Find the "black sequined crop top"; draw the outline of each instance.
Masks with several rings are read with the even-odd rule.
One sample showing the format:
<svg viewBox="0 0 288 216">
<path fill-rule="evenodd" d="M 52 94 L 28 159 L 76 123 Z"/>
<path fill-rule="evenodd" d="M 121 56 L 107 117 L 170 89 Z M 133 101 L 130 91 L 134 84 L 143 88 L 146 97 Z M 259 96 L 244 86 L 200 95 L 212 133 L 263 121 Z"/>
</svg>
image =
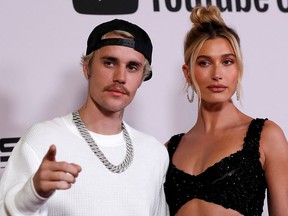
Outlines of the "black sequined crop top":
<svg viewBox="0 0 288 216">
<path fill-rule="evenodd" d="M 262 216 L 264 202 L 267 185 L 263 170 L 260 162 L 259 143 L 262 127 L 266 119 L 253 119 L 250 124 L 244 140 L 243 148 L 211 166 L 202 173 L 198 175 L 190 175 L 181 170 L 177 169 L 172 162 L 172 157 L 181 139 L 184 134 L 179 134 L 172 137 L 168 143 L 168 150 L 170 158 L 170 162 L 164 186 L 167 202 L 169 206 L 171 216 L 175 215 L 178 210 L 187 202 L 195 198 L 201 199 L 210 202 L 235 210 L 246 216 Z"/>
</svg>

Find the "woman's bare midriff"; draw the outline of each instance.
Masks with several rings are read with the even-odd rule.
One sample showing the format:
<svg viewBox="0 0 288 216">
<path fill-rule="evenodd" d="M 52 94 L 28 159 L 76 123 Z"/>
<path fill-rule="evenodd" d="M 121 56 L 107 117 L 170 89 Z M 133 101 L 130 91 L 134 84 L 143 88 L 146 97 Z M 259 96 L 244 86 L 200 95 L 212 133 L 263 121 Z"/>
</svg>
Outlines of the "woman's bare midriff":
<svg viewBox="0 0 288 216">
<path fill-rule="evenodd" d="M 235 210 L 227 209 L 223 207 L 223 206 L 197 199 L 193 199 L 182 206 L 178 211 L 175 216 L 244 216 Z"/>
</svg>

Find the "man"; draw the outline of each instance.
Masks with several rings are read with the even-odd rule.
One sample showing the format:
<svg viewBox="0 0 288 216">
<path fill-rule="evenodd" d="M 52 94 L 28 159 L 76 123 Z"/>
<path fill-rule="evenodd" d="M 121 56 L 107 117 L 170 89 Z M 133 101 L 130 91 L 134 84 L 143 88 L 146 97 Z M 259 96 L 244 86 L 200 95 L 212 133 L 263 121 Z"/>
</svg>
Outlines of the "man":
<svg viewBox="0 0 288 216">
<path fill-rule="evenodd" d="M 152 42 L 146 32 L 136 25 L 123 20 L 113 20 L 96 26 L 88 37 L 86 55 L 82 57 L 83 72 L 88 81 L 88 93 L 86 102 L 79 110 L 62 117 L 34 125 L 21 139 L 14 148 L 1 179 L 0 190 L 0 215 L 57 215 L 82 216 L 86 215 L 113 216 L 119 215 L 128 216 L 157 216 L 168 215 L 167 208 L 164 196 L 163 185 L 168 165 L 168 155 L 164 146 L 154 138 L 134 129 L 123 121 L 124 108 L 130 104 L 142 82 L 151 79 Z"/>
</svg>

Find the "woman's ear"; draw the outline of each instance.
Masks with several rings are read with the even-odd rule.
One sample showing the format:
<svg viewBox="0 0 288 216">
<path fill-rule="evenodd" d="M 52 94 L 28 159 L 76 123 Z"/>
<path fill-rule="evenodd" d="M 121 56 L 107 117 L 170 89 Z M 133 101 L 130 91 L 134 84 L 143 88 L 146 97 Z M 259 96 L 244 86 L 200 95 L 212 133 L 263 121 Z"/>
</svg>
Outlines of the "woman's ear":
<svg viewBox="0 0 288 216">
<path fill-rule="evenodd" d="M 191 84 L 192 82 L 192 80 L 190 74 L 190 70 L 188 66 L 189 65 L 183 64 L 182 69 L 184 75 L 186 79 L 187 83 Z"/>
</svg>

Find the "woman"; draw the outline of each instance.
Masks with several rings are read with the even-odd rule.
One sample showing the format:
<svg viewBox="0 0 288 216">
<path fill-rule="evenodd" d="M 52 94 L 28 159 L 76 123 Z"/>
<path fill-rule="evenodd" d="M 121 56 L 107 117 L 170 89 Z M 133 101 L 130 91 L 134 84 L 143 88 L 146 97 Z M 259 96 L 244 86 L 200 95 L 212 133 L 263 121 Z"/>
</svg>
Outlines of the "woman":
<svg viewBox="0 0 288 216">
<path fill-rule="evenodd" d="M 236 32 L 225 24 L 219 10 L 216 6 L 204 7 L 200 6 L 194 8 L 190 16 L 193 26 L 186 36 L 184 47 L 185 64 L 181 67 L 188 83 L 187 92 L 188 101 L 192 102 L 194 98 L 194 90 L 198 96 L 199 110 L 196 123 L 187 133 L 179 134 L 172 137 L 167 144 L 170 157 L 170 163 L 166 179 L 165 188 L 166 198 L 169 205 L 171 215 L 184 216 L 201 216 L 208 215 L 219 216 L 246 215 L 253 216 L 262 214 L 266 188 L 268 193 L 268 199 L 269 215 L 280 216 L 288 214 L 288 145 L 284 134 L 277 124 L 267 119 L 255 119 L 241 112 L 232 102 L 232 97 L 236 91 L 236 98 L 240 99 L 242 72 L 243 68 L 240 47 L 240 40 Z"/>
</svg>

